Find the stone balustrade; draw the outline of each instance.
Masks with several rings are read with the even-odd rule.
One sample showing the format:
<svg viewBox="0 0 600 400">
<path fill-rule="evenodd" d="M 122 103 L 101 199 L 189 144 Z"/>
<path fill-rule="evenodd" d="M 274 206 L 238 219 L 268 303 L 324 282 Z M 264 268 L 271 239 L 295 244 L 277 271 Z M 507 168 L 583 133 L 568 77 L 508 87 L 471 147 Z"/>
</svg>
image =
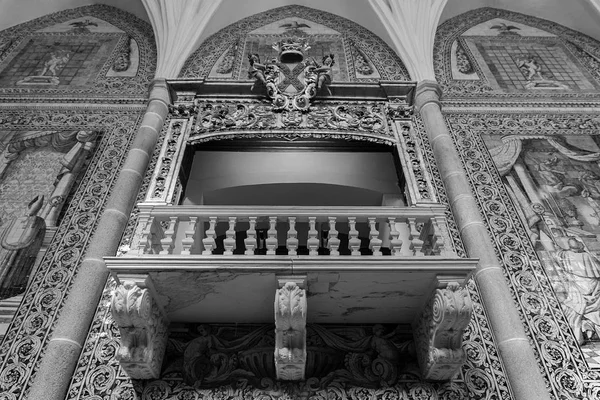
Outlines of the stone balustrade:
<svg viewBox="0 0 600 400">
<path fill-rule="evenodd" d="M 177 206 L 141 204 L 139 221 L 135 237 L 127 255 L 198 255 L 251 256 L 255 255 L 322 256 L 371 256 L 414 257 L 431 256 L 456 257 L 449 242 L 448 231 L 443 207 L 327 207 L 241 206 Z"/>
</svg>

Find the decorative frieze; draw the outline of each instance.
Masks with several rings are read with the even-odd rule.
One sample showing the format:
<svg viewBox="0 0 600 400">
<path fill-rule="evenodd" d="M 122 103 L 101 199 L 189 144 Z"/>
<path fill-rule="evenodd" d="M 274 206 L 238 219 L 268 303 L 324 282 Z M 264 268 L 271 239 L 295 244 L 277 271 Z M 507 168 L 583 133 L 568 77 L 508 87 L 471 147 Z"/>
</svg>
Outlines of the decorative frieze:
<svg viewBox="0 0 600 400">
<path fill-rule="evenodd" d="M 199 143 L 217 139 L 239 137 L 273 137 L 280 136 L 285 138 L 304 137 L 333 138 L 363 140 L 386 144 L 395 143 L 394 134 L 388 129 L 383 102 L 357 102 L 314 104 L 309 113 L 298 110 L 285 110 L 274 113 L 271 105 L 256 101 L 238 101 L 224 102 L 218 101 L 200 101 L 198 105 L 198 116 L 189 139 L 190 143 Z"/>
<path fill-rule="evenodd" d="M 116 354 L 116 358 L 129 376 L 134 379 L 155 379 L 159 377 L 167 341 L 168 327 L 168 322 L 162 314 L 147 288 L 142 288 L 133 281 L 124 281 L 116 287 L 111 300 L 111 308 L 112 316 L 119 329 L 121 337 L 120 346 Z"/>
<path fill-rule="evenodd" d="M 422 377 L 428 380 L 440 381 L 452 379 L 466 361 L 467 356 L 462 347 L 463 334 L 470 322 L 472 311 L 472 306 L 468 291 L 455 282 L 448 282 L 446 287 L 437 289 L 421 315 L 413 324 L 413 331 L 417 355 Z"/>
<path fill-rule="evenodd" d="M 163 142 L 161 152 L 154 171 L 153 178 L 146 196 L 146 202 L 172 203 L 175 192 L 179 168 L 184 154 L 186 141 L 188 136 L 189 126 L 193 121 L 193 115 L 195 108 L 181 105 L 176 107 L 171 107 L 171 114 L 190 119 L 170 119 L 166 136 Z"/>
</svg>

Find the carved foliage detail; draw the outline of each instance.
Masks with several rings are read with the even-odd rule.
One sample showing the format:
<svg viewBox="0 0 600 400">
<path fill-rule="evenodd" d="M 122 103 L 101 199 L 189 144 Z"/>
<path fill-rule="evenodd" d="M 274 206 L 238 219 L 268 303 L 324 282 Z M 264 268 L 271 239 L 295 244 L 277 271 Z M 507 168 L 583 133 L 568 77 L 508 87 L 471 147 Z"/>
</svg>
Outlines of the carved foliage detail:
<svg viewBox="0 0 600 400">
<path fill-rule="evenodd" d="M 156 165 L 154 175 L 145 201 L 154 201 L 171 202 L 176 178 L 176 172 L 184 147 L 185 134 L 187 127 L 187 120 L 179 119 L 170 120 L 166 139 L 163 142 L 161 153 Z"/>
<path fill-rule="evenodd" d="M 305 373 L 305 365 L 307 356 L 306 345 L 306 291 L 302 289 L 294 282 L 287 282 L 281 289 L 276 290 L 275 303 L 275 362 L 277 378 L 284 380 L 303 380 Z"/>
<path fill-rule="evenodd" d="M 437 289 L 414 328 L 414 334 L 418 360 L 423 378 L 438 381 L 451 379 L 460 369 L 466 360 L 466 354 L 462 347 L 462 340 L 463 334 L 470 322 L 472 311 L 472 304 L 467 289 L 461 288 L 456 282 L 452 282 L 444 289 Z"/>
<path fill-rule="evenodd" d="M 147 289 L 140 288 L 134 282 L 125 281 L 115 289 L 111 302 L 111 312 L 121 334 L 121 345 L 116 355 L 116 359 L 120 362 L 124 370 L 134 379 L 145 379 L 158 378 L 159 376 L 167 340 L 167 325 Z"/>
<path fill-rule="evenodd" d="M 310 113 L 306 113 L 296 110 L 273 113 L 272 107 L 267 104 L 256 102 L 208 102 L 199 104 L 198 118 L 192 130 L 190 142 L 196 143 L 208 141 L 217 138 L 248 136 L 283 136 L 288 138 L 295 137 L 331 137 L 350 138 L 388 144 L 395 141 L 387 125 L 383 106 L 378 103 L 355 103 L 326 105 L 314 104 Z M 273 130 L 277 132 L 260 132 L 239 134 L 235 130 Z M 331 131 L 351 132 L 351 135 L 339 135 Z M 315 134 L 314 130 L 323 130 Z"/>
</svg>

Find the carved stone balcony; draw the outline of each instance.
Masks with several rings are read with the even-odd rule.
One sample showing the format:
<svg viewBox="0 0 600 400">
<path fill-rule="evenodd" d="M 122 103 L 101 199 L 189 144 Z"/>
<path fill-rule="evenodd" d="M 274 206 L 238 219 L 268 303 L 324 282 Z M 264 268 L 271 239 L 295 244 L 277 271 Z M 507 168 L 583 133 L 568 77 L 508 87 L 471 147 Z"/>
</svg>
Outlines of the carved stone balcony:
<svg viewBox="0 0 600 400">
<path fill-rule="evenodd" d="M 412 316 L 426 301 L 436 286 L 437 276 L 450 276 L 460 283 L 474 268 L 476 261 L 457 257 L 450 243 L 444 211 L 442 207 L 270 207 L 170 206 L 141 204 L 139 222 L 132 245 L 117 257 L 106 258 L 108 267 L 117 277 L 142 274 L 149 276 L 157 292 L 159 303 L 173 321 L 248 322 L 272 321 L 272 297 L 276 275 L 308 275 L 309 306 L 311 310 L 308 321 L 356 323 L 412 322 Z"/>
<path fill-rule="evenodd" d="M 165 321 L 195 323 L 275 323 L 273 306 L 277 291 L 297 283 L 305 297 L 301 314 L 307 323 L 378 324 L 412 324 L 428 332 L 443 336 L 444 323 L 433 319 L 439 312 L 432 312 L 433 296 L 453 287 L 446 297 L 455 299 L 464 298 L 461 323 L 452 326 L 453 334 L 458 336 L 451 349 L 458 351 L 448 374 L 426 372 L 431 379 L 448 379 L 465 360 L 460 348 L 460 334 L 470 319 L 470 303 L 465 289 L 459 289 L 474 268 L 477 260 L 461 258 L 455 254 L 450 240 L 443 207 L 241 207 L 142 205 L 134 241 L 117 256 L 105 258 L 108 267 L 120 283 L 131 281 L 150 293 Z M 302 380 L 305 345 L 301 341 L 274 354 L 288 354 L 294 348 L 299 357 L 277 363 L 282 369 L 278 376 Z M 421 352 L 426 359 L 437 353 L 433 336 L 423 342 Z M 304 327 L 299 324 L 295 335 L 285 337 L 305 338 Z M 429 360 L 426 369 L 437 372 L 438 362 Z M 419 324 L 423 315 L 428 321 Z"/>
</svg>

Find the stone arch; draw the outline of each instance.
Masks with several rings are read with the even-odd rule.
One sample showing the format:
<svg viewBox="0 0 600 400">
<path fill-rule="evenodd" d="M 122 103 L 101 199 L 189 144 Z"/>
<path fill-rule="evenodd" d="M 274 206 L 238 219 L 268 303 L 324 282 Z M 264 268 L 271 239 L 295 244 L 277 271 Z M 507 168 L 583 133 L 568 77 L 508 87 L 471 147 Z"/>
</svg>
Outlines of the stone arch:
<svg viewBox="0 0 600 400">
<path fill-rule="evenodd" d="M 146 95 L 148 85 L 153 79 L 156 66 L 156 50 L 152 28 L 148 23 L 120 9 L 105 5 L 92 5 L 57 12 L 8 28 L 0 33 L 0 95 L 42 95 L 59 96 L 67 94 L 88 97 L 96 96 L 125 97 L 142 97 Z M 62 64 L 69 72 L 64 73 L 65 78 L 51 81 L 52 72 L 44 68 L 44 62 L 51 57 L 51 51 L 40 55 L 36 65 L 32 59 L 36 54 L 25 60 L 23 54 L 31 54 L 42 47 L 51 44 L 68 56 Z M 45 75 L 46 79 L 30 80 L 25 79 L 30 75 Z M 33 63 L 27 72 L 22 68 L 25 62 Z M 86 65 L 78 59 L 87 56 Z"/>
<path fill-rule="evenodd" d="M 459 15 L 438 26 L 434 48 L 434 65 L 436 77 L 448 97 L 474 97 L 519 98 L 558 97 L 567 99 L 577 97 L 596 97 L 600 92 L 600 58 L 599 43 L 588 36 L 550 21 L 523 14 L 492 8 L 482 8 Z M 527 56 L 538 57 L 539 76 L 535 71 L 537 67 L 527 68 Z M 469 73 L 461 75 L 458 63 Z M 544 53 L 550 48 L 554 48 L 553 54 Z M 557 68 L 549 67 L 556 62 Z"/>
<path fill-rule="evenodd" d="M 364 81 L 391 80 L 408 81 L 410 77 L 404 65 L 396 53 L 382 40 L 370 31 L 347 19 L 319 10 L 297 5 L 290 5 L 256 14 L 236 22 L 220 30 L 207 39 L 187 60 L 180 74 L 180 78 L 190 78 L 213 77 L 216 64 L 225 57 L 231 57 L 234 65 L 230 79 L 244 80 L 247 67 L 246 52 L 249 41 L 249 34 L 276 22 L 293 18 L 317 25 L 322 29 L 321 39 L 328 35 L 335 36 L 334 31 L 340 38 L 330 38 L 340 49 L 348 71 L 346 77 L 342 72 L 336 81 Z M 366 74 L 356 73 L 357 64 L 371 66 L 378 74 Z M 341 56 L 338 69 L 342 63 Z M 320 52 L 313 57 L 321 56 Z"/>
</svg>

